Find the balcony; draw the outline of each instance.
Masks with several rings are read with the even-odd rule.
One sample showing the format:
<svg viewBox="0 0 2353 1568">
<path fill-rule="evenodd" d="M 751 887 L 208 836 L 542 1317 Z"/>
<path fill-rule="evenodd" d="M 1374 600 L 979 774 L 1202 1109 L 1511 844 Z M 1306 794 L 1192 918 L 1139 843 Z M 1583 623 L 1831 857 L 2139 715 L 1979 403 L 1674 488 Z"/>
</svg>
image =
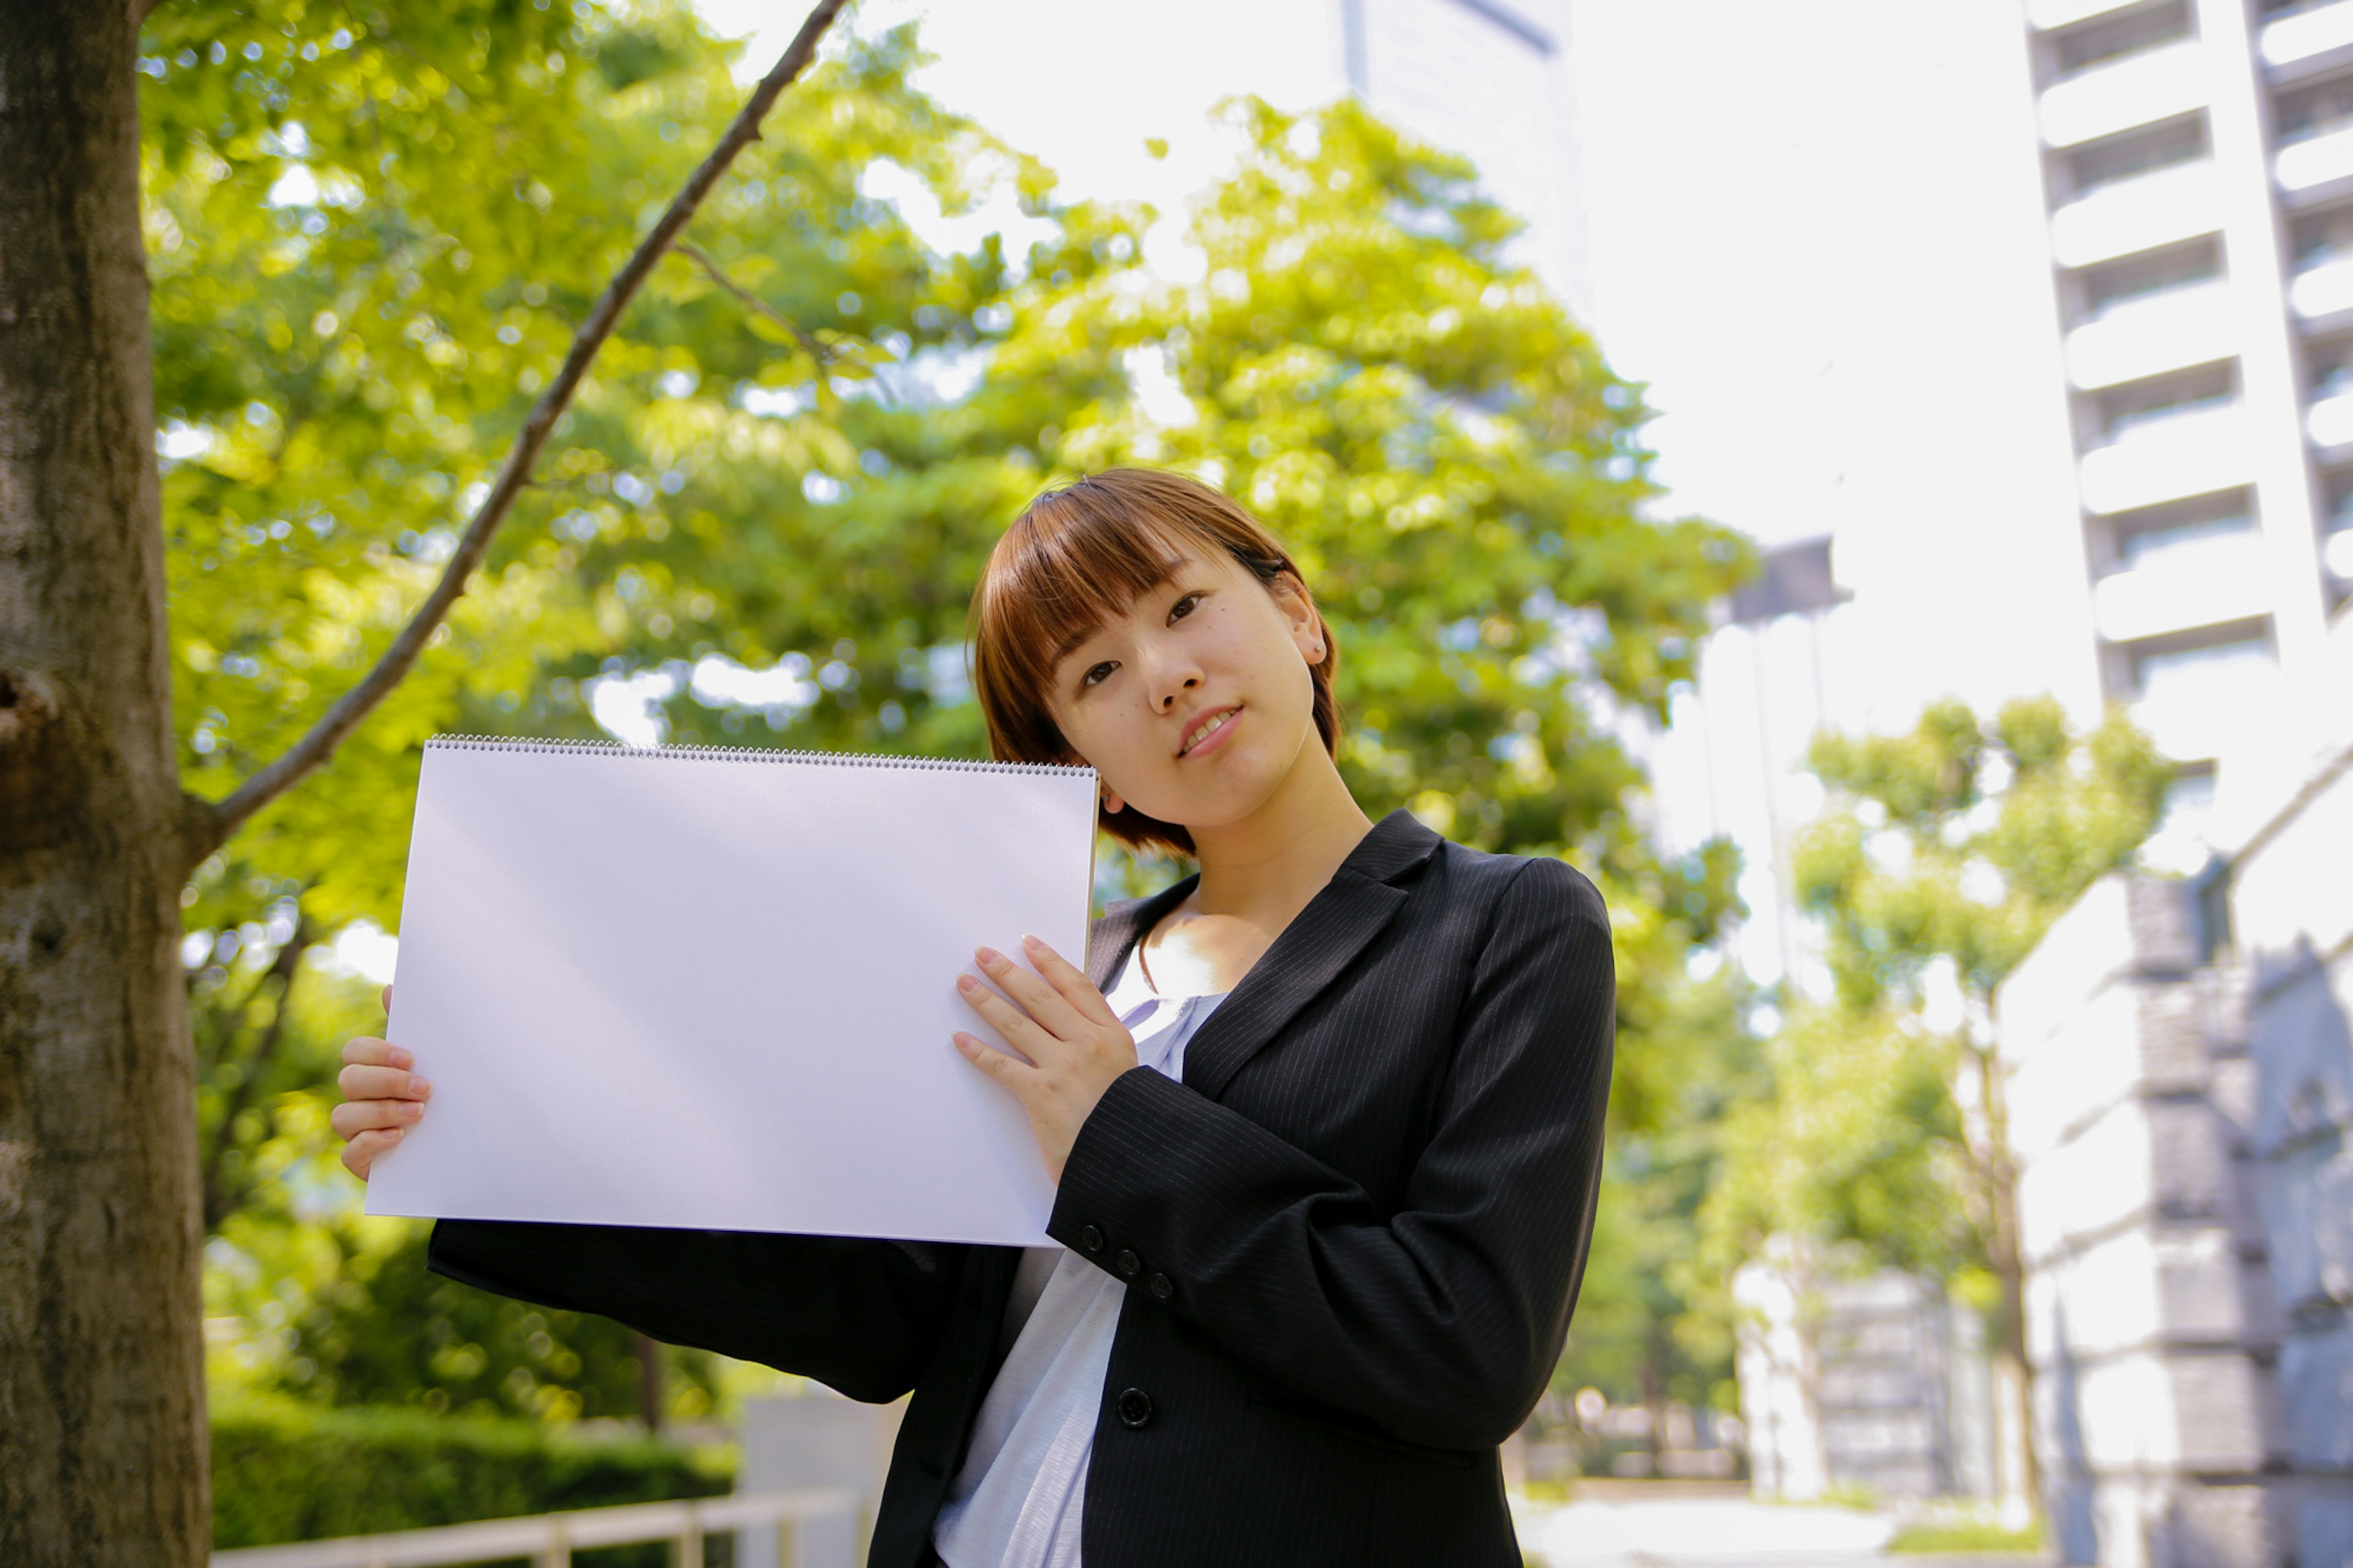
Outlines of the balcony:
<svg viewBox="0 0 2353 1568">
<path fill-rule="evenodd" d="M 2219 185 L 2211 161 L 2201 159 L 2105 185 L 2056 209 L 2051 217 L 2053 258 L 2063 268 L 2079 268 L 2213 233 L 2221 227 L 2221 205 Z"/>
<path fill-rule="evenodd" d="M 2130 642 L 2253 618 L 2267 610 L 2263 550 L 2260 535 L 2251 529 L 2201 538 L 2150 553 L 2136 567 L 2101 578 L 2094 589 L 2094 618 L 2100 636 L 2113 642 Z"/>
<path fill-rule="evenodd" d="M 2185 39 L 2135 54 L 2056 83 L 2042 93 L 2038 112 L 2043 141 L 2052 148 L 2066 148 L 2182 115 L 2206 105 L 2211 95 L 2206 58 L 2196 39 Z"/>
<path fill-rule="evenodd" d="M 2105 514 L 2136 510 L 2247 484 L 2253 477 L 2251 435 L 2243 410 L 2234 404 L 2200 406 L 2165 417 L 2142 419 L 2112 443 L 2085 451 L 2079 463 L 2079 489 L 2086 510 Z"/>
<path fill-rule="evenodd" d="M 2353 392 L 2345 392 L 2317 399 L 2306 410 L 2306 435 L 2324 464 L 2334 464 L 2353 457 Z"/>
<path fill-rule="evenodd" d="M 2323 542 L 2322 558 L 2325 568 L 2336 581 L 2353 584 L 2353 528 L 2341 528 L 2326 535 Z"/>
<path fill-rule="evenodd" d="M 2343 126 L 2283 147 L 2274 159 L 2274 176 L 2286 206 L 2293 210 L 2313 206 L 2353 191 L 2353 126 Z"/>
<path fill-rule="evenodd" d="M 2080 389 L 2094 390 L 2234 356 L 2238 350 L 2229 284 L 2216 281 L 2168 290 L 2120 302 L 2068 333 L 2065 352 L 2071 382 Z"/>
<path fill-rule="evenodd" d="M 2299 318 L 2312 330 L 2327 330 L 2345 321 L 2353 321 L 2353 255 L 2326 261 L 2299 272 L 2291 281 L 2288 291 L 2290 304 Z"/>
<path fill-rule="evenodd" d="M 2134 0 L 2028 0 L 2026 7 L 2030 26 L 2037 30 L 2045 31 L 2070 26 L 2107 13 L 2122 9 Z"/>
<path fill-rule="evenodd" d="M 2314 77 L 2353 59 L 2353 3 L 2339 2 L 2302 10 L 2264 26 L 2259 36 L 2257 51 L 2273 83 L 2284 84 Z"/>
</svg>

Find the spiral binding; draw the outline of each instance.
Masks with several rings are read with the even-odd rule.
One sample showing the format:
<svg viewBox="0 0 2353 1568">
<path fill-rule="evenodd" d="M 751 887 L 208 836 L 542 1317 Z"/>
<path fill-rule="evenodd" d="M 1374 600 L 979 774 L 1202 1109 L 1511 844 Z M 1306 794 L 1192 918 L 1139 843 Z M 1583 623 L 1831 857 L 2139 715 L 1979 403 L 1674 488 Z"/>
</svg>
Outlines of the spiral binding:
<svg viewBox="0 0 2353 1568">
<path fill-rule="evenodd" d="M 789 763 L 827 765 L 1044 775 L 1090 775 L 1095 771 L 1087 766 L 927 757 L 879 753 L 840 753 L 817 751 L 694 745 L 642 747 L 612 741 L 555 741 L 462 734 L 437 734 L 425 741 L 426 748 L 740 763 Z"/>
</svg>

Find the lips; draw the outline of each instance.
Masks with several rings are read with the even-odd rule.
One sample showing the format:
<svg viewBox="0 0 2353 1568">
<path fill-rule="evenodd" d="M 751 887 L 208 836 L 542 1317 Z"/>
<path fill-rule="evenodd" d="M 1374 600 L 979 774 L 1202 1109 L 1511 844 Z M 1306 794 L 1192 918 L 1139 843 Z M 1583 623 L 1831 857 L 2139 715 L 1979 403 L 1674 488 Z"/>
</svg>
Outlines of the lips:
<svg viewBox="0 0 2353 1568">
<path fill-rule="evenodd" d="M 1222 731 L 1240 713 L 1239 706 L 1218 710 L 1203 717 L 1185 737 L 1177 753 L 1180 757 L 1189 754 L 1204 742 Z"/>
</svg>

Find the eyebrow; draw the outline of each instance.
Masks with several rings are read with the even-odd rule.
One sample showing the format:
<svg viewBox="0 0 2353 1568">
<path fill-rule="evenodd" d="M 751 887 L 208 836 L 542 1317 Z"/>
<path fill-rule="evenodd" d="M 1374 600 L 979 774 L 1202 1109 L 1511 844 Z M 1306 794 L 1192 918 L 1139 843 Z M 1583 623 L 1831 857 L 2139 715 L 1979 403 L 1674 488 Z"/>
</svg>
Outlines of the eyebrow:
<svg viewBox="0 0 2353 1568">
<path fill-rule="evenodd" d="M 1096 620 L 1068 632 L 1057 644 L 1049 663 L 1050 667 L 1058 665 L 1101 630 L 1105 621 Z M 1139 591 L 1135 597 L 1139 599 L 1153 589 L 1168 584 L 1196 563 L 1188 554 L 1169 558 L 1159 575 Z M 1129 606 L 1131 613 L 1134 600 L 1131 599 Z"/>
</svg>

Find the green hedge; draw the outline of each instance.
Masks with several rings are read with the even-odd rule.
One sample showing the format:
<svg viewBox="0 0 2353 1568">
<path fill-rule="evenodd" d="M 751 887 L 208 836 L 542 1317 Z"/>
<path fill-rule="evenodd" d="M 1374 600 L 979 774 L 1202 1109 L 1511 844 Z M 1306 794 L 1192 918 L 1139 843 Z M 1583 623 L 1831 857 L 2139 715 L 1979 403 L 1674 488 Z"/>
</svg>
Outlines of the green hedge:
<svg viewBox="0 0 2353 1568">
<path fill-rule="evenodd" d="M 732 1487 L 732 1460 L 652 1439 L 586 1439 L 522 1420 L 433 1416 L 424 1412 L 388 1408 L 307 1406 L 290 1401 L 240 1397 L 215 1404 L 211 1414 L 215 1547 L 262 1545 L 724 1492 Z"/>
</svg>

